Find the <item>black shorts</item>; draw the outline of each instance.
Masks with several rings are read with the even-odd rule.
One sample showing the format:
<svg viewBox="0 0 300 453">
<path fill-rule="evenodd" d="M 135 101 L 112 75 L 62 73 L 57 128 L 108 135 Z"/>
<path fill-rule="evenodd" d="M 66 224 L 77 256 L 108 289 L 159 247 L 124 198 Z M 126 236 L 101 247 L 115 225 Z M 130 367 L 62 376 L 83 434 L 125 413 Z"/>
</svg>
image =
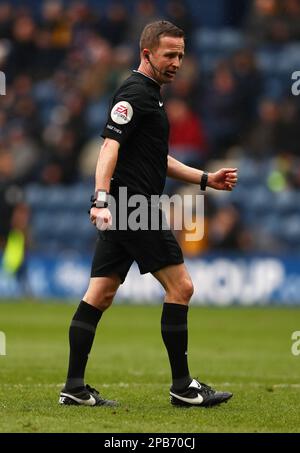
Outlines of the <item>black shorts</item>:
<svg viewBox="0 0 300 453">
<path fill-rule="evenodd" d="M 142 275 L 149 272 L 153 273 L 169 265 L 180 264 L 184 262 L 182 251 L 173 234 L 170 230 L 158 230 L 154 231 L 150 230 L 124 231 L 110 230 L 112 231 L 99 231 L 95 252 L 92 264 L 91 277 L 95 277 L 108 276 L 114 274 L 119 274 L 122 284 L 133 262 L 136 261 Z"/>
</svg>

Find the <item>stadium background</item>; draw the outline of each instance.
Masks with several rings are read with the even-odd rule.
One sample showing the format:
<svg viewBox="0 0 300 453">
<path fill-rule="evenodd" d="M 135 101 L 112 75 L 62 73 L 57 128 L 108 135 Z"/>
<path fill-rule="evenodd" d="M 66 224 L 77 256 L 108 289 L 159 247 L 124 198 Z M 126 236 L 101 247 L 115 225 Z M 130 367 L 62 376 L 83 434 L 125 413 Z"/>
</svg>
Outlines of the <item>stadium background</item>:
<svg viewBox="0 0 300 453">
<path fill-rule="evenodd" d="M 206 197 L 205 238 L 199 243 L 184 243 L 183 235 L 177 234 L 196 284 L 195 302 L 226 304 L 234 302 L 251 303 L 298 303 L 300 287 L 299 265 L 300 243 L 300 224 L 299 97 L 292 95 L 292 74 L 299 69 L 300 6 L 298 0 L 264 0 L 160 1 L 145 0 L 141 1 L 56 1 L 0 2 L 0 70 L 6 74 L 6 95 L 0 97 L 0 185 L 1 215 L 0 244 L 2 255 L 0 290 L 2 297 L 78 297 L 85 289 L 96 234 L 86 214 L 94 184 L 94 168 L 101 141 L 100 137 L 112 92 L 138 63 L 138 36 L 147 22 L 163 17 L 175 22 L 187 32 L 187 50 L 184 64 L 174 84 L 164 88 L 166 107 L 171 122 L 170 152 L 182 161 L 210 170 L 227 164 L 239 167 L 239 187 L 231 194 L 208 192 Z M 137 301 L 155 299 L 159 291 L 150 277 L 139 279 L 134 267 L 119 297 Z M 166 188 L 167 193 L 189 191 L 169 182 Z M 23 262 L 23 247 L 26 255 Z"/>
<path fill-rule="evenodd" d="M 300 8 L 298 0 L 272 0 L 100 1 L 28 1 L 0 1 L 0 70 L 6 74 L 6 94 L 0 97 L 0 432 L 299 432 L 299 361 L 300 223 L 299 96 L 292 95 L 292 74 L 300 69 Z M 163 89 L 171 125 L 170 152 L 183 161 L 210 170 L 226 165 L 239 167 L 239 184 L 232 193 L 219 193 L 208 190 L 205 196 L 205 238 L 199 243 L 185 243 L 182 235 L 178 234 L 195 287 L 189 319 L 189 353 L 191 370 L 204 381 L 221 389 L 230 389 L 235 395 L 231 403 L 214 411 L 174 411 L 168 404 L 169 369 L 159 332 L 161 291 L 151 276 L 140 277 L 134 267 L 117 300 L 140 304 L 117 304 L 106 313 L 96 338 L 87 372 L 87 379 L 106 396 L 118 399 L 122 405 L 115 412 L 92 412 L 87 409 L 65 411 L 57 405 L 57 397 L 65 376 L 68 353 L 67 333 L 74 306 L 62 302 L 77 303 L 86 287 L 96 233 L 88 218 L 89 199 L 94 187 L 94 169 L 101 142 L 100 135 L 106 116 L 111 93 L 138 63 L 138 36 L 145 23 L 161 17 L 169 19 L 186 30 L 187 50 L 183 67 L 172 85 Z M 197 189 L 168 182 L 167 193 L 191 193 Z"/>
</svg>

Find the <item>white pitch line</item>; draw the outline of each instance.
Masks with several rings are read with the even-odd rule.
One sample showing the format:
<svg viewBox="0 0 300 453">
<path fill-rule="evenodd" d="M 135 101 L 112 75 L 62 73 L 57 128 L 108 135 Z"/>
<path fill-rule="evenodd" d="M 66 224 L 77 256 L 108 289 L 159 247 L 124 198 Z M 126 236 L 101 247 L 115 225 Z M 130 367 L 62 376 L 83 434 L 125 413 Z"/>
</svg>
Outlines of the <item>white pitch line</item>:
<svg viewBox="0 0 300 453">
<path fill-rule="evenodd" d="M 237 387 L 270 388 L 293 388 L 297 389 L 300 388 L 300 384 L 293 384 L 281 383 L 275 384 L 265 383 L 251 382 L 249 383 L 225 382 L 223 383 L 211 383 L 207 384 L 215 388 L 220 387 Z M 162 387 L 170 384 L 162 383 L 142 383 L 132 382 L 128 383 L 122 382 L 117 383 L 96 383 L 95 386 L 106 388 L 113 387 L 129 388 L 132 387 L 143 387 L 147 386 L 152 387 Z M 19 388 L 21 389 L 32 388 L 33 385 L 40 388 L 62 388 L 64 385 L 64 383 L 56 384 L 52 383 L 48 384 L 39 383 L 23 384 L 17 384 L 1 383 L 0 387 L 9 388 Z"/>
</svg>

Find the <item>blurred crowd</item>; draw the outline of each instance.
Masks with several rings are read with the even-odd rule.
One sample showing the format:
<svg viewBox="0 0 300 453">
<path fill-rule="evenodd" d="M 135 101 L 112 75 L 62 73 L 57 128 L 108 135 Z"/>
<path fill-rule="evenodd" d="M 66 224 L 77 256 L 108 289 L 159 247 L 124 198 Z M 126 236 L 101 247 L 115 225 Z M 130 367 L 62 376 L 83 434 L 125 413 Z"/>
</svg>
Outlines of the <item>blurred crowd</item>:
<svg viewBox="0 0 300 453">
<path fill-rule="evenodd" d="M 174 83 L 163 88 L 167 113 L 170 121 L 170 153 L 183 162 L 202 168 L 214 168 L 217 163 L 237 163 L 244 159 L 265 164 L 267 158 L 269 171 L 264 182 L 268 190 L 277 193 L 278 189 L 300 190 L 299 132 L 300 128 L 299 98 L 291 95 L 291 74 L 283 72 L 276 78 L 258 62 L 261 51 L 265 61 L 283 48 L 300 40 L 300 0 L 255 0 L 251 1 L 215 0 L 207 2 L 172 0 L 166 1 L 142 0 L 129 2 L 113 1 L 75 1 L 45 0 L 37 2 L 0 2 L 0 70 L 6 74 L 6 96 L 0 96 L 0 197 L 1 221 L 0 238 L 3 245 L 8 230 L 16 220 L 15 208 L 23 210 L 23 217 L 29 217 L 22 196 L 17 189 L 39 184 L 42 188 L 63 187 L 93 180 L 96 160 L 101 143 L 100 134 L 105 122 L 111 94 L 137 65 L 139 60 L 138 43 L 139 35 L 145 24 L 163 17 L 184 28 L 187 39 L 187 50 L 183 65 Z M 262 248 L 251 231 L 239 203 L 218 199 L 209 194 L 207 206 L 207 235 L 204 241 L 190 248 L 186 245 L 185 251 L 192 256 L 208 250 L 254 250 Z M 218 54 L 210 68 L 204 65 L 202 41 L 195 37 L 208 30 L 214 11 L 213 5 L 218 6 L 220 28 L 229 28 L 236 31 L 243 40 L 232 51 Z M 165 189 L 170 193 L 180 190 L 176 185 L 169 183 Z M 203 14 L 194 14 L 198 8 L 203 9 Z"/>
</svg>

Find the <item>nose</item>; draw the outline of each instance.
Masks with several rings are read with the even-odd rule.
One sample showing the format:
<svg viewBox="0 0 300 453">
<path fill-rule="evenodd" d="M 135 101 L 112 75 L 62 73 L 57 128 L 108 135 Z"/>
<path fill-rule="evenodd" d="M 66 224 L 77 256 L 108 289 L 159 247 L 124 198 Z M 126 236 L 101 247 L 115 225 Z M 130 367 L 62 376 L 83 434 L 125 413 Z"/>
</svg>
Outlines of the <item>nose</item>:
<svg viewBox="0 0 300 453">
<path fill-rule="evenodd" d="M 178 69 L 180 67 L 181 63 L 181 62 L 178 56 L 174 58 L 172 66 L 175 68 L 173 69 Z"/>
</svg>

